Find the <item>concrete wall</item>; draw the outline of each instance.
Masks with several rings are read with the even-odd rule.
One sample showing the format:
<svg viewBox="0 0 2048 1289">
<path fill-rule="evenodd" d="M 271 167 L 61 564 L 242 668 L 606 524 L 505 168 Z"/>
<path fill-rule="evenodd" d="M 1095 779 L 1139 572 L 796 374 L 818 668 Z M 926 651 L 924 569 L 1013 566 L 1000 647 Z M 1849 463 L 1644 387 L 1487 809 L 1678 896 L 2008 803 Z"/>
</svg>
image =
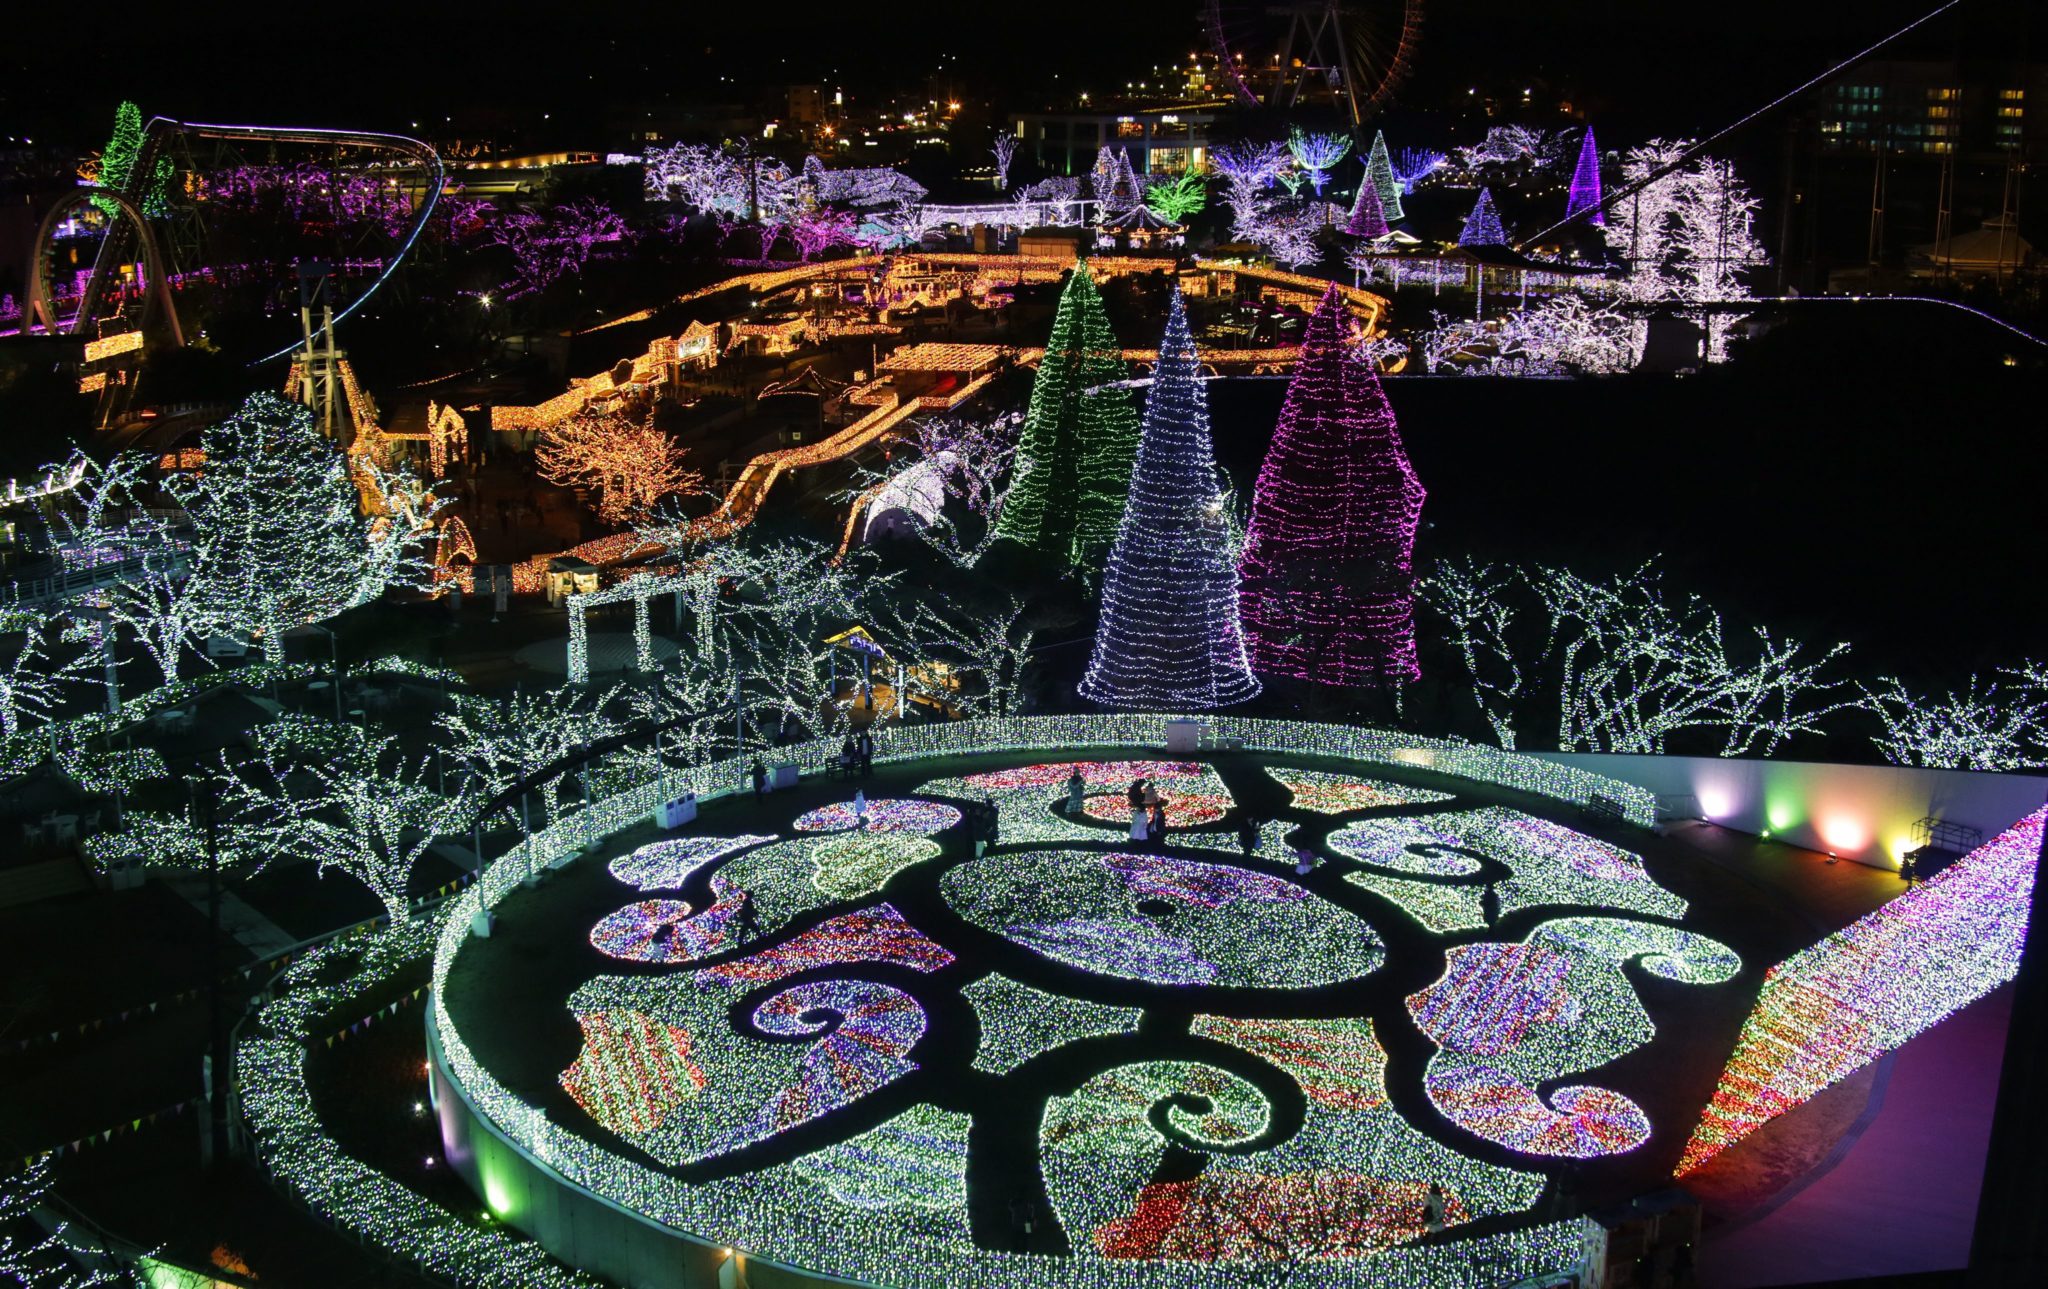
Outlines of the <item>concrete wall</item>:
<svg viewBox="0 0 2048 1289">
<path fill-rule="evenodd" d="M 1769 834 L 1797 845 L 1894 870 L 1913 846 L 1913 822 L 1927 816 L 1979 828 L 1987 840 L 2048 801 L 2048 777 L 1916 768 L 1730 758 L 1592 754 L 1535 753 L 1542 759 L 1617 778 L 1664 796 L 1688 794 L 1698 799 L 1699 812 L 1721 825 L 1744 832 Z"/>
</svg>

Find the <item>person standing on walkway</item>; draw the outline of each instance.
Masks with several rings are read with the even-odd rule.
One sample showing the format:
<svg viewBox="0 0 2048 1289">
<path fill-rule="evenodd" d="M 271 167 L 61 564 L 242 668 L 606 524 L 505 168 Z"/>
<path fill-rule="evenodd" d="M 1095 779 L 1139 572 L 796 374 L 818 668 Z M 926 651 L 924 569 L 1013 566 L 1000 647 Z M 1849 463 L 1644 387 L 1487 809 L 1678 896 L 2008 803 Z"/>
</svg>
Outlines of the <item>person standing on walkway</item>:
<svg viewBox="0 0 2048 1289">
<path fill-rule="evenodd" d="M 1315 856 L 1313 851 L 1304 844 L 1294 846 L 1295 866 L 1296 877 L 1305 877 L 1310 874 L 1314 866 Z"/>
<path fill-rule="evenodd" d="M 1243 812 L 1240 817 L 1237 830 L 1243 856 L 1249 859 L 1255 855 L 1259 839 L 1260 822 L 1248 812 Z"/>
<path fill-rule="evenodd" d="M 859 732 L 856 744 L 860 760 L 860 770 L 863 778 L 871 777 L 875 746 L 872 734 L 866 727 Z"/>
<path fill-rule="evenodd" d="M 867 803 L 863 789 L 857 789 L 853 805 L 854 813 L 856 817 L 856 830 L 865 831 L 868 826 Z"/>
<path fill-rule="evenodd" d="M 1432 1181 L 1429 1186 L 1425 1207 L 1424 1219 L 1425 1230 L 1432 1233 L 1441 1231 L 1445 1228 L 1446 1206 L 1446 1195 L 1439 1183 Z"/>
<path fill-rule="evenodd" d="M 757 801 L 762 798 L 766 791 L 767 773 L 765 766 L 757 756 L 753 761 L 750 767 L 750 775 L 752 783 L 754 796 Z"/>
<path fill-rule="evenodd" d="M 1065 811 L 1070 816 L 1080 816 L 1085 810 L 1085 780 L 1077 766 L 1071 772 L 1066 782 L 1067 797 Z"/>
</svg>

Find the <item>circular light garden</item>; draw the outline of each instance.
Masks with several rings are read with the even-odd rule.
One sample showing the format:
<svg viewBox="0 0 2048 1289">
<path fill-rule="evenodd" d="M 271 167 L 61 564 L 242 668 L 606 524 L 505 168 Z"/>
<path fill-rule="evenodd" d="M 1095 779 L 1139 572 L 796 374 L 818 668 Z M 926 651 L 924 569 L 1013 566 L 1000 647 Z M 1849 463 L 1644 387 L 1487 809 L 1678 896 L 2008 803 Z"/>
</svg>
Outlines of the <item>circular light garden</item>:
<svg viewBox="0 0 2048 1289">
<path fill-rule="evenodd" d="M 532 892 L 509 890 L 495 905 L 524 946 L 545 938 L 545 966 L 527 967 L 503 942 L 445 930 L 436 975 L 437 1058 L 478 1119 L 558 1179 L 709 1244 L 819 1275 L 890 1284 L 1228 1285 L 1298 1262 L 1315 1284 L 1501 1284 L 1568 1263 L 1579 1228 L 1549 1218 L 1559 1188 L 1604 1168 L 1636 1189 L 1671 1170 L 1716 1070 L 1674 1080 L 1690 1025 L 1717 1033 L 1739 1023 L 1756 985 L 1743 971 L 1741 928 L 1709 926 L 1643 859 L 1663 843 L 1642 830 L 1583 832 L 1570 805 L 1501 787 L 1542 785 L 1539 768 L 1475 782 L 1397 765 L 1278 754 L 1072 760 L 1022 753 L 944 777 L 896 767 L 858 812 L 846 787 L 711 804 L 683 837 L 615 833 Z M 1191 805 L 1160 843 L 1131 842 L 1125 791 L 1139 777 Z M 994 805 L 999 839 L 979 857 L 967 828 L 978 803 Z M 1073 771 L 1083 776 L 1082 810 L 1067 813 Z"/>
</svg>

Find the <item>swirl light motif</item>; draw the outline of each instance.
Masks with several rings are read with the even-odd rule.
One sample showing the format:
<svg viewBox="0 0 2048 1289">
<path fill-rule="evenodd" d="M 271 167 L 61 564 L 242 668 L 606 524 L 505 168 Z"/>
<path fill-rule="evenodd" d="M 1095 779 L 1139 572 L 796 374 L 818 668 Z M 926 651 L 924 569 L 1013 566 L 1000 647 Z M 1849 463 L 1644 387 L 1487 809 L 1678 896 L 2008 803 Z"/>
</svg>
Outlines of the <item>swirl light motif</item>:
<svg viewBox="0 0 2048 1289">
<path fill-rule="evenodd" d="M 679 888 L 695 872 L 719 859 L 756 845 L 774 841 L 775 836 L 746 834 L 731 838 L 700 836 L 661 840 L 641 847 L 612 861 L 608 868 L 613 877 L 642 891 Z"/>
<path fill-rule="evenodd" d="M 818 1034 L 820 1038 L 803 1056 L 797 1081 L 774 1092 L 760 1110 L 738 1129 L 719 1140 L 718 1149 L 727 1150 L 766 1139 L 850 1103 L 917 1068 L 906 1056 L 928 1026 L 923 1010 L 908 993 L 876 982 L 827 980 L 798 985 L 774 996 L 754 1011 L 753 1024 L 763 1033 L 788 1037 Z"/>
<path fill-rule="evenodd" d="M 1465 876 L 1481 871 L 1482 864 L 1476 859 L 1446 848 L 1469 847 L 1471 843 L 1455 833 L 1412 819 L 1356 821 L 1329 835 L 1325 844 L 1337 854 L 1400 873 L 1450 877 Z"/>
<path fill-rule="evenodd" d="M 701 913 L 695 913 L 691 904 L 674 900 L 648 900 L 629 905 L 600 920 L 590 932 L 590 943 L 606 956 L 629 961 L 680 964 L 716 954 L 728 946 L 727 927 L 749 896 L 721 877 L 712 882 L 717 901 Z"/>
<path fill-rule="evenodd" d="M 940 803 L 909 799 L 880 798 L 866 801 L 865 830 L 871 832 L 936 833 L 959 823 L 963 815 L 957 808 Z M 861 817 L 852 801 L 823 806 L 799 816 L 791 826 L 797 832 L 833 832 L 850 830 L 859 826 Z"/>
</svg>

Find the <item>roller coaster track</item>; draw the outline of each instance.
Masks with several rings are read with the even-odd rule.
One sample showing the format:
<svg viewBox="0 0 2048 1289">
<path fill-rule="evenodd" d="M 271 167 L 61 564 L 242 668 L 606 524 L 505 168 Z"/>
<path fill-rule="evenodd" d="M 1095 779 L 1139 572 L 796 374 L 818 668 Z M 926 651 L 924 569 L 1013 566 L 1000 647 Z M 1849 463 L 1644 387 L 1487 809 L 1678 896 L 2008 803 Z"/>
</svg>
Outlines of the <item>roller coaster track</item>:
<svg viewBox="0 0 2048 1289">
<path fill-rule="evenodd" d="M 171 308 L 166 285 L 170 273 L 189 267 L 167 263 L 141 210 L 155 175 L 158 158 L 197 139 L 277 144 L 378 148 L 409 158 L 429 176 L 411 226 L 376 278 L 332 318 L 338 324 L 368 301 L 400 267 L 426 226 L 445 187 L 445 172 L 437 151 L 424 141 L 387 133 L 319 128 L 191 123 L 158 116 L 148 123 L 125 187 L 117 191 L 84 190 L 66 196 L 44 220 L 31 255 L 23 330 L 39 322 L 50 333 L 80 334 L 96 315 L 99 301 L 118 270 L 124 243 L 112 233 L 102 239 L 92 270 L 68 327 L 61 327 L 55 313 L 48 272 L 48 253 L 59 213 L 98 194 L 115 200 L 136 228 L 163 308 Z M 285 356 L 300 346 L 297 341 L 250 363 L 255 367 Z M 182 330 L 173 311 L 168 319 L 174 344 L 183 344 Z M 325 334 L 323 325 L 314 338 Z"/>
</svg>

